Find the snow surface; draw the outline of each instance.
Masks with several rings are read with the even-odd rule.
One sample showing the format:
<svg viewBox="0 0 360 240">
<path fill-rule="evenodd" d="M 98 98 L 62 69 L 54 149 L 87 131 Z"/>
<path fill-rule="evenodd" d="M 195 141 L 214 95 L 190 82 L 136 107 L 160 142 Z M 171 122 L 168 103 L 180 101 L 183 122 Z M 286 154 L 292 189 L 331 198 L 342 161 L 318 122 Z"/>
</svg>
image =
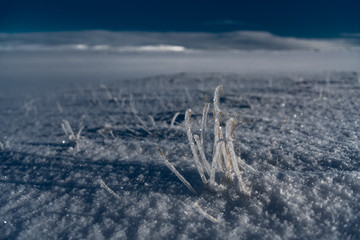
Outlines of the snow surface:
<svg viewBox="0 0 360 240">
<path fill-rule="evenodd" d="M 103 83 L 65 85 L 55 90 L 44 89 L 34 94 L 1 91 L 0 100 L 1 143 L 0 147 L 0 238 L 5 239 L 188 239 L 358 239 L 360 235 L 360 140 L 360 100 L 360 75 L 353 72 L 332 73 L 251 75 L 208 73 L 164 75 L 133 80 L 110 81 Z M 224 87 L 221 96 L 221 108 L 233 118 L 237 113 L 255 121 L 238 129 L 236 133 L 242 157 L 247 164 L 256 169 L 257 173 L 244 173 L 244 179 L 251 192 L 251 197 L 239 192 L 237 182 L 222 182 L 226 189 L 213 192 L 203 185 L 192 157 L 184 126 L 184 113 L 189 106 L 193 111 L 192 119 L 193 131 L 199 133 L 202 111 L 206 98 L 212 100 L 214 88 L 221 83 Z M 178 170 L 192 185 L 198 193 L 191 193 L 166 166 L 165 161 L 157 150 L 158 145 Z M 61 128 L 62 120 L 68 120 L 76 135 L 83 121 L 84 128 L 78 141 L 70 141 Z M 213 140 L 212 126 L 213 116 L 209 114 L 205 151 L 211 156 Z M 271 152 L 272 158 L 267 160 L 274 136 L 277 142 Z M 290 121 L 278 132 L 280 127 L 288 116 Z M 171 121 L 178 111 L 180 113 L 171 127 Z"/>
<path fill-rule="evenodd" d="M 75 33 L 0 35 L 0 239 L 360 239 L 360 73 L 360 58 L 356 46 L 342 40 L 310 40 L 277 37 L 267 33 L 240 32 L 216 35 L 206 34 L 79 32 Z M 222 125 L 237 114 L 248 123 L 237 129 L 235 149 L 249 167 L 256 170 L 243 172 L 243 180 L 251 196 L 239 191 L 238 180 L 228 181 L 216 175 L 216 181 L 222 185 L 215 191 L 204 185 L 196 168 L 185 128 L 184 116 L 187 109 L 192 108 L 191 122 L 193 133 L 199 135 L 204 104 L 212 100 L 215 88 L 220 84 L 224 86 L 221 93 Z M 205 137 L 205 152 L 209 160 L 212 155 L 214 116 L 210 109 Z M 168 167 L 158 147 L 198 193 L 191 192 Z M 176 45 L 181 51 L 172 51 Z"/>
</svg>

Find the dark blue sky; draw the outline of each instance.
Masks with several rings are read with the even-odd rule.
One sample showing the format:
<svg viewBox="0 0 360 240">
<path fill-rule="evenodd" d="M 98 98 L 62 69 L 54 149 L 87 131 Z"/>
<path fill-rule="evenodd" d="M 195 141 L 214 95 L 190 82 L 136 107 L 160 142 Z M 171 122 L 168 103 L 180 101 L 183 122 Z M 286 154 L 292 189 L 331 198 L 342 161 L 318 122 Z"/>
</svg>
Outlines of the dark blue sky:
<svg viewBox="0 0 360 240">
<path fill-rule="evenodd" d="M 243 0 L 231 1 L 227 0 L 217 1 L 191 1 L 187 0 L 177 1 L 141 1 L 137 0 L 127 1 L 112 1 L 104 0 L 100 1 L 40 0 L 0 0 L 0 32 L 28 32 L 94 30 L 139 31 L 166 31 L 189 32 L 223 32 L 241 30 L 251 30 L 268 31 L 277 35 L 316 38 L 331 38 L 340 37 L 342 33 L 360 33 L 360 0 L 307 0 L 299 1 L 287 0 L 271 1 Z"/>
</svg>

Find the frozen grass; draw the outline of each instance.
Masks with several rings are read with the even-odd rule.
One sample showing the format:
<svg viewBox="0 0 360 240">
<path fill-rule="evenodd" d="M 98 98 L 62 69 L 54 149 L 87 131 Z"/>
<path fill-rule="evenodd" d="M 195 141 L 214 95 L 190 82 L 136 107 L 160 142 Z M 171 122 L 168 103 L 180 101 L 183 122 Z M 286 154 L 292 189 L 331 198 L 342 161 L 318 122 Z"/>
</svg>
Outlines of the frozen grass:
<svg viewBox="0 0 360 240">
<path fill-rule="evenodd" d="M 221 119 L 222 113 L 220 106 L 220 97 L 222 89 L 222 86 L 217 86 L 214 93 L 213 103 L 214 127 L 214 144 L 213 153 L 210 158 L 212 161 L 210 165 L 207 159 L 204 143 L 204 137 L 206 130 L 207 117 L 211 104 L 209 103 L 205 103 L 201 122 L 200 137 L 197 135 L 193 135 L 191 124 L 192 109 L 188 109 L 185 114 L 185 127 L 192 154 L 197 170 L 204 185 L 208 186 L 213 190 L 226 188 L 225 186 L 216 181 L 216 173 L 223 173 L 223 179 L 227 179 L 228 182 L 237 178 L 240 192 L 244 193 L 250 196 L 250 192 L 243 181 L 242 175 L 242 171 L 246 170 L 254 172 L 253 168 L 249 166 L 236 154 L 234 141 L 236 141 L 234 136 L 236 128 L 239 126 L 238 114 L 235 118 L 231 118 L 226 121 L 226 126 L 224 132 Z M 195 191 L 188 181 L 181 175 L 169 161 L 160 149 L 158 148 L 159 151 L 166 161 L 167 165 L 172 172 L 185 184 L 187 188 L 193 192 Z"/>
</svg>

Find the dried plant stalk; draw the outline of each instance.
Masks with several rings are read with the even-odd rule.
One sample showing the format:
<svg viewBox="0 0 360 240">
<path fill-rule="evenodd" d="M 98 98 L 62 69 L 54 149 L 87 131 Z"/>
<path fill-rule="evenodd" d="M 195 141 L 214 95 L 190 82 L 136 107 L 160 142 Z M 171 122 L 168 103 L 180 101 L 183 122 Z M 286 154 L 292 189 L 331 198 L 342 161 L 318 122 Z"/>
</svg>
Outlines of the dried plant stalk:
<svg viewBox="0 0 360 240">
<path fill-rule="evenodd" d="M 203 208 L 201 208 L 199 204 L 197 203 L 199 202 L 195 202 L 194 205 L 199 211 L 201 215 L 213 222 L 216 223 L 221 223 L 221 221 L 207 213 Z"/>
<path fill-rule="evenodd" d="M 210 176 L 210 166 L 206 158 L 205 151 L 204 153 L 204 148 L 202 148 L 201 140 L 200 139 L 198 135 L 195 135 L 194 138 L 200 154 L 201 160 L 202 158 L 202 163 L 205 169 L 207 174 Z"/>
<path fill-rule="evenodd" d="M 162 152 L 160 148 L 157 148 L 160 153 L 166 161 L 166 163 L 168 167 L 180 180 L 190 191 L 196 194 L 197 193 L 196 191 L 186 179 L 180 174 L 167 158 L 163 152 Z"/>
<path fill-rule="evenodd" d="M 188 109 L 185 114 L 185 125 L 188 138 L 191 148 L 196 165 L 197 169 L 204 184 L 207 184 L 207 180 L 204 173 L 204 170 L 199 158 L 196 147 L 195 146 L 194 139 L 191 128 L 191 109 Z"/>
</svg>

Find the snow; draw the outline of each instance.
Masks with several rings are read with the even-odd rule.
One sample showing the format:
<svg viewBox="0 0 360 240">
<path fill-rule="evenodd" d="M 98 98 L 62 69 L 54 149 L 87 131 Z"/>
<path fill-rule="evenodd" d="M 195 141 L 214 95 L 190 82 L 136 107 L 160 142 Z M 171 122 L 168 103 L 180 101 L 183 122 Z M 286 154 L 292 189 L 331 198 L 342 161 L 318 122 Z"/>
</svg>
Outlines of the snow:
<svg viewBox="0 0 360 240">
<path fill-rule="evenodd" d="M 146 55 L 87 53 L 2 53 L 8 59 L 0 58 L 0 124 L 0 239 L 271 239 L 358 239 L 360 235 L 360 123 L 359 118 L 360 106 L 359 57 L 357 52 L 326 52 L 314 53 L 301 51 L 279 52 L 215 53 L 151 53 Z M 215 87 L 223 85 L 220 100 L 224 130 L 227 116 L 242 119 L 246 116 L 245 124 L 235 131 L 234 150 L 252 171 L 242 171 L 243 182 L 251 194 L 240 191 L 238 178 L 228 180 L 217 173 L 216 178 L 219 188 L 212 189 L 202 182 L 196 167 L 185 127 L 185 111 L 192 108 L 191 122 L 192 134 L 201 136 L 204 104 L 213 98 Z M 206 158 L 211 159 L 214 143 L 212 105 L 207 119 L 204 143 Z M 179 172 L 198 193 L 191 192 L 168 167 L 157 146 Z M 187 72 L 174 74 L 179 70 Z"/>
</svg>

